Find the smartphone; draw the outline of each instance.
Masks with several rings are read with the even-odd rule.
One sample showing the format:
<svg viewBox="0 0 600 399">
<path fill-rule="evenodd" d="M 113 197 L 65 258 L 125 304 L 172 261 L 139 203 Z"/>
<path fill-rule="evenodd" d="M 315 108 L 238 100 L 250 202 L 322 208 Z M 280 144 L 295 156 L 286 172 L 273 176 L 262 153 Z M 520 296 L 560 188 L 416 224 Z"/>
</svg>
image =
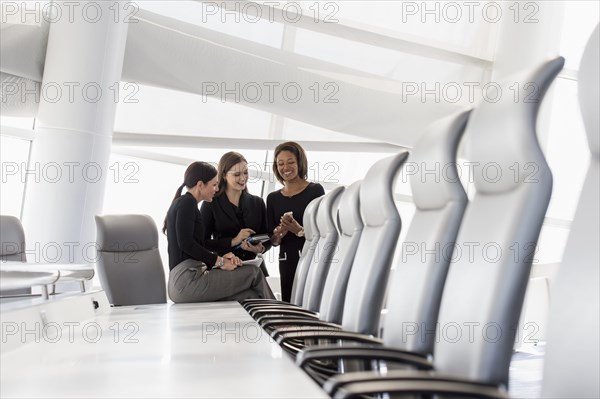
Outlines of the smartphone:
<svg viewBox="0 0 600 399">
<path fill-rule="evenodd" d="M 289 211 L 283 214 L 284 218 L 286 216 L 293 217 L 293 211 Z"/>
</svg>

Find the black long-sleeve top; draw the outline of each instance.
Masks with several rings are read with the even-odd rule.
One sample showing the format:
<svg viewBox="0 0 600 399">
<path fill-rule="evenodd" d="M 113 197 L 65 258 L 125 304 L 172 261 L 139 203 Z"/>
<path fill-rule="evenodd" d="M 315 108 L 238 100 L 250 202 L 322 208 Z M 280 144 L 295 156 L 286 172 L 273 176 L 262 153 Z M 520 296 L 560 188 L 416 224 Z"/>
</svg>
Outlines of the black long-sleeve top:
<svg viewBox="0 0 600 399">
<path fill-rule="evenodd" d="M 267 198 L 267 227 L 271 233 L 278 224 L 283 214 L 292 210 L 294 219 L 301 225 L 303 225 L 304 212 L 307 205 L 314 199 L 324 195 L 324 189 L 320 184 L 311 182 L 304 190 L 297 194 L 290 197 L 283 196 L 280 189 L 269 194 Z M 280 245 L 280 261 L 283 259 L 298 259 L 300 253 L 305 242 L 304 238 L 298 237 L 294 234 L 288 233 L 283 238 Z"/>
<path fill-rule="evenodd" d="M 248 228 L 254 230 L 256 234 L 270 234 L 271 232 L 267 230 L 266 213 L 266 207 L 262 198 L 253 195 L 243 191 L 239 201 L 239 207 L 232 204 L 225 193 L 215 197 L 212 202 L 204 202 L 201 207 L 200 211 L 204 228 L 204 240 L 209 240 L 214 244 L 214 248 L 221 254 L 232 252 L 242 260 L 249 260 L 255 258 L 256 254 L 239 248 L 232 248 L 231 243 L 232 239 L 236 237 L 241 229 Z M 270 249 L 270 242 L 263 243 L 266 249 Z"/>
<path fill-rule="evenodd" d="M 217 261 L 217 254 L 211 251 L 206 247 L 207 245 L 214 250 L 214 243 L 205 239 L 204 228 L 197 201 L 189 191 L 175 200 L 170 207 L 167 213 L 167 231 L 168 245 L 169 265 L 170 271 L 181 262 L 190 258 L 204 262 L 210 270 Z"/>
</svg>

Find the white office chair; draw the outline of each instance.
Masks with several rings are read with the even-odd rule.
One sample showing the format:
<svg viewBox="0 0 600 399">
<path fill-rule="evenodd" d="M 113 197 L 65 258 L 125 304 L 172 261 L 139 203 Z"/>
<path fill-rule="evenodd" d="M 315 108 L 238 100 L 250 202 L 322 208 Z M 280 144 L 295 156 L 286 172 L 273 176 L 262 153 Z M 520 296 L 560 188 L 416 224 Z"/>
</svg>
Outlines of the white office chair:
<svg viewBox="0 0 600 399">
<path fill-rule="evenodd" d="M 305 232 L 305 240 L 294 278 L 291 295 L 291 303 L 276 300 L 264 299 L 250 299 L 242 302 L 243 307 L 248 311 L 250 315 L 258 319 L 275 311 L 281 309 L 293 308 L 308 315 L 317 315 L 314 311 L 303 308 L 303 297 L 310 268 L 313 264 L 312 260 L 316 250 L 320 236 L 316 220 L 319 207 L 323 197 L 319 197 L 312 200 L 307 206 L 304 213 L 303 221 L 303 225 Z"/>
<path fill-rule="evenodd" d="M 600 370 L 600 299 L 599 290 L 600 272 L 600 256 L 598 246 L 600 239 L 600 216 L 599 115 L 598 110 L 600 106 L 599 95 L 600 80 L 599 75 L 599 51 L 600 45 L 598 25 L 588 42 L 580 66 L 578 81 L 579 100 L 591 154 L 590 162 L 562 262 L 557 276 L 551 303 L 547 342 L 547 353 L 545 357 L 542 397 L 547 398 L 600 398 L 599 378 Z"/>
<path fill-rule="evenodd" d="M 362 373 L 332 378 L 326 385 L 327 391 L 336 398 L 345 398 L 382 393 L 390 394 L 451 395 L 462 397 L 481 397 L 504 398 L 508 380 L 509 368 L 515 336 L 535 248 L 551 195 L 552 175 L 538 143 L 535 126 L 540 104 L 548 88 L 564 65 L 564 59 L 560 57 L 544 63 L 533 70 L 512 77 L 501 87 L 506 88 L 515 82 L 533 83 L 537 89 L 535 101 L 515 102 L 512 96 L 504 96 L 496 103 L 482 103 L 472 112 L 467 130 L 470 141 L 472 160 L 483 166 L 492 165 L 499 174 L 477 173 L 474 177 L 476 193 L 467 208 L 460 229 L 443 293 L 436 334 L 433 363 L 435 371 L 395 370 L 385 375 Z M 516 164 L 522 169 L 532 163 L 537 167 L 535 177 L 522 172 L 517 178 L 513 172 Z M 487 247 L 498 252 L 486 252 Z M 522 91 L 527 86 L 520 84 Z"/>
<path fill-rule="evenodd" d="M 397 154 L 380 160 L 369 169 L 360 187 L 360 211 L 364 225 L 349 279 L 344 302 L 344 311 L 341 326 L 331 327 L 335 329 L 342 328 L 349 331 L 366 334 L 375 334 L 379 326 L 380 313 L 382 308 L 391 265 L 401 228 L 401 219 L 396 207 L 394 196 L 394 182 L 402 166 L 408 157 L 408 151 L 402 151 Z M 290 352 L 294 353 L 303 348 L 303 345 L 297 345 L 298 340 L 312 340 L 314 334 L 323 332 L 323 326 L 301 326 L 275 336 L 277 342 Z"/>
<path fill-rule="evenodd" d="M 325 325 L 330 326 L 341 323 L 347 286 L 357 249 L 364 225 L 360 216 L 359 193 L 361 181 L 357 181 L 349 186 L 341 195 L 339 201 L 339 209 L 332 208 L 331 220 L 338 219 L 340 229 L 338 243 L 330 265 L 322 295 L 318 317 L 295 312 L 291 310 L 286 311 L 283 316 L 273 315 L 261 317 L 257 320 L 265 330 L 269 331 L 271 335 L 275 336 L 291 327 L 310 325 Z M 291 316 L 298 320 L 290 320 Z"/>
<path fill-rule="evenodd" d="M 343 332 L 335 332 L 332 337 L 340 340 L 343 344 L 321 345 L 307 348 L 297 356 L 297 364 L 305 368 L 315 380 L 322 383 L 331 373 L 319 369 L 324 360 L 333 361 L 339 370 L 349 371 L 348 359 L 360 369 L 371 369 L 371 365 L 378 361 L 392 362 L 397 359 L 405 363 L 408 354 L 417 360 L 417 364 L 432 354 L 436 335 L 425 331 L 435 331 L 441 298 L 454 244 L 467 203 L 467 196 L 458 176 L 456 165 L 456 153 L 468 119 L 469 111 L 453 115 L 434 123 L 425 131 L 411 152 L 409 160 L 421 172 L 409 176 L 416 210 L 403 244 L 402 253 L 397 261 L 393 279 L 390 283 L 387 304 L 387 312 L 381 341 L 367 336 Z M 445 172 L 443 177 L 427 171 L 443 168 Z"/>
</svg>

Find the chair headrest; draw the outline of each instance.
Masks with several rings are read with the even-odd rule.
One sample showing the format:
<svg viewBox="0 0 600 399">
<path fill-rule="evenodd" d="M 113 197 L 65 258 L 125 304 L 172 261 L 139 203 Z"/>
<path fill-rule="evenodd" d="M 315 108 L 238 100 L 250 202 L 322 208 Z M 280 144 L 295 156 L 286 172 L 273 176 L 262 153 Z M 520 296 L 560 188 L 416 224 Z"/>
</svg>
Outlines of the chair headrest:
<svg viewBox="0 0 600 399">
<path fill-rule="evenodd" d="M 377 161 L 368 171 L 360 187 L 360 208 L 363 221 L 366 226 L 379 226 L 383 225 L 394 215 L 399 218 L 394 199 L 394 182 L 400 168 L 408 156 L 408 151 L 404 150 L 397 154 Z"/>
<path fill-rule="evenodd" d="M 304 213 L 303 221 L 303 225 L 305 232 L 305 239 L 310 241 L 315 237 L 319 235 L 319 231 L 316 222 L 316 218 L 318 209 L 321 201 L 324 197 L 317 197 L 310 202 L 307 206 Z"/>
<path fill-rule="evenodd" d="M 13 216 L 5 215 L 0 215 L 0 231 L 1 243 L 0 256 L 7 256 L 23 253 L 25 250 L 24 246 L 25 240 L 25 234 L 21 223 L 19 219 Z"/>
<path fill-rule="evenodd" d="M 363 222 L 360 213 L 359 196 L 361 181 L 359 180 L 347 187 L 341 197 L 339 205 L 339 217 L 340 227 L 342 234 L 349 236 L 353 235 L 355 231 L 360 231 L 363 227 Z"/>
<path fill-rule="evenodd" d="M 600 45 L 599 38 L 599 25 L 597 25 L 590 38 L 584 52 L 580 66 L 578 80 L 578 86 L 579 102 L 584 124 L 586 130 L 591 153 L 597 160 L 599 157 L 599 137 L 600 131 L 598 110 L 600 106 L 599 97 L 599 89 L 600 85 L 599 78 L 600 73 L 599 56 L 599 49 Z"/>
<path fill-rule="evenodd" d="M 152 218 L 148 215 L 130 214 L 125 215 L 110 215 L 96 216 L 97 236 L 97 242 L 99 246 L 99 250 L 109 252 L 123 252 L 140 251 L 154 249 L 158 247 L 158 233 L 156 225 Z"/>
<path fill-rule="evenodd" d="M 474 179 L 475 187 L 479 193 L 496 193 L 510 191 L 536 177 L 531 174 L 547 164 L 540 148 L 536 132 L 536 121 L 540 105 L 548 88 L 564 64 L 564 58 L 558 57 L 544 63 L 532 71 L 526 71 L 513 75 L 505 80 L 505 84 L 499 85 L 501 90 L 496 97 L 496 103 L 489 100 L 480 103 L 471 114 L 467 130 L 468 149 L 471 161 L 475 164 Z"/>
<path fill-rule="evenodd" d="M 334 213 L 334 208 L 337 208 L 339 196 L 343 193 L 345 187 L 341 186 L 334 189 L 325 195 L 323 196 L 318 208 L 316 221 L 319 232 L 322 237 L 329 233 L 337 230 L 336 222 L 333 218 L 336 213 Z"/>
<path fill-rule="evenodd" d="M 417 208 L 423 210 L 441 209 L 449 202 L 465 200 L 466 194 L 461 183 L 456 164 L 456 152 L 470 113 L 469 111 L 445 117 L 431 124 L 417 142 L 414 147 L 405 166 L 405 171 L 409 174 L 414 203 Z"/>
</svg>

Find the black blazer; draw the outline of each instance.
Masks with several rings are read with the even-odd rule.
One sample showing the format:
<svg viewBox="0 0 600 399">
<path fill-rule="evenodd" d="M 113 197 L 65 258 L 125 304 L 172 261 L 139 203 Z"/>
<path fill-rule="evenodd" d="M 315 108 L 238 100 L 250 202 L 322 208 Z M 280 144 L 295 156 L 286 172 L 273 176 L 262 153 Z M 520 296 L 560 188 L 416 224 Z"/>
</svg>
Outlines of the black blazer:
<svg viewBox="0 0 600 399">
<path fill-rule="evenodd" d="M 229 200 L 225 193 L 215 197 L 212 202 L 203 202 L 200 211 L 204 228 L 204 240 L 210 240 L 211 246 L 217 249 L 220 254 L 232 252 L 242 260 L 247 260 L 255 258 L 255 254 L 251 252 L 242 250 L 241 248 L 235 249 L 231 248 L 231 240 L 236 237 L 240 230 L 244 228 L 249 228 L 253 230 L 258 234 L 268 234 L 266 218 L 266 207 L 262 198 L 243 192 L 237 209 Z M 270 241 L 263 244 L 266 249 L 270 248 Z"/>
</svg>

